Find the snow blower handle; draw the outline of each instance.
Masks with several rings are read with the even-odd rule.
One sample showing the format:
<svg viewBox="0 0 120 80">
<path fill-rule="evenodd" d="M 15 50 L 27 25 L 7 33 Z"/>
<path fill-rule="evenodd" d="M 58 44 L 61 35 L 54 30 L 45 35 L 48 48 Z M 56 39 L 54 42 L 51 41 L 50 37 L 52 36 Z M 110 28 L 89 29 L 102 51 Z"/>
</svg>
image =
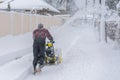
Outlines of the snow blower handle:
<svg viewBox="0 0 120 80">
<path fill-rule="evenodd" d="M 48 42 L 47 42 L 46 46 L 50 47 L 54 47 L 53 46 L 54 41 L 50 41 Z"/>
</svg>

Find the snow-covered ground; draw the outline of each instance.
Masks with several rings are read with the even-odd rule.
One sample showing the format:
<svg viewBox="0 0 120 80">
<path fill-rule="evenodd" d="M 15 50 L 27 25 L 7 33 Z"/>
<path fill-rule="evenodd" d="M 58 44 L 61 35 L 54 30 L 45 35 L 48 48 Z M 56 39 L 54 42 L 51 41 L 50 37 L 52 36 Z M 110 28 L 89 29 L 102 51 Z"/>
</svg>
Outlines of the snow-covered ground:
<svg viewBox="0 0 120 80">
<path fill-rule="evenodd" d="M 27 33 L 27 34 L 15 36 L 10 35 L 0 38 L 0 65 L 4 64 L 11 61 L 12 60 L 13 60 L 17 58 L 19 58 L 25 55 L 30 53 L 31 51 L 32 53 L 32 45 L 33 41 L 32 38 L 32 34 L 31 33 Z"/>
<path fill-rule="evenodd" d="M 23 10 L 28 9 L 29 10 L 34 9 L 32 10 L 37 9 L 41 10 L 44 9 L 49 9 L 49 11 L 53 11 L 59 13 L 59 11 L 55 8 L 50 5 L 42 0 L 27 0 L 29 1 L 25 0 L 16 0 L 14 1 L 10 0 L 6 0 L 6 1 L 0 4 L 0 9 L 7 9 L 8 8 L 8 4 L 10 1 L 10 5 L 11 9 L 15 10 L 13 9 L 18 10 L 16 9 L 20 10 L 18 9 Z"/>
<path fill-rule="evenodd" d="M 13 51 L 18 51 L 19 49 L 23 49 L 27 47 L 30 47 L 32 43 L 33 39 L 32 41 L 32 35 L 31 37 L 32 34 L 31 33 L 27 33 L 27 34 L 15 36 L 10 35 L 0 38 L 0 53 L 1 51 L 0 56 L 1 56 Z M 2 54 L 2 52 L 3 52 L 3 53 Z"/>
<path fill-rule="evenodd" d="M 93 26 L 92 20 L 88 21 L 83 19 L 85 16 L 79 11 L 64 25 L 60 27 L 52 28 L 50 31 L 54 38 L 55 42 L 55 48 L 61 48 L 62 52 L 63 61 L 61 64 L 57 65 L 46 66 L 43 68 L 41 73 L 37 75 L 33 75 L 32 60 L 33 56 L 32 55 L 32 45 L 33 41 L 32 38 L 32 34 L 30 33 L 24 35 L 14 36 L 9 36 L 1 38 L 0 39 L 0 64 L 1 62 L 0 69 L 0 79 L 3 80 L 52 80 L 120 80 L 120 75 L 119 77 L 120 71 L 120 63 L 119 65 L 120 57 L 120 50 L 117 50 L 112 47 L 111 44 L 101 43 L 97 39 L 95 30 Z M 19 56 L 17 55 L 19 52 Z M 13 57 L 12 58 L 12 59 L 9 58 Z"/>
<path fill-rule="evenodd" d="M 53 35 L 55 35 L 56 45 L 57 46 L 61 47 L 63 52 L 63 63 L 59 65 L 51 66 L 47 66 L 43 68 L 42 73 L 38 74 L 40 75 L 35 76 L 30 73 L 26 79 L 24 80 L 45 80 L 49 79 L 54 80 L 74 80 L 115 80 L 113 79 L 118 80 L 120 79 L 119 75 L 120 71 L 120 66 L 119 62 L 120 58 L 120 51 L 112 50 L 112 48 L 104 44 L 100 44 L 96 39 L 95 35 L 94 30 L 91 26 L 91 25 L 79 25 L 75 27 L 68 26 L 61 29 L 59 30 L 61 31 L 56 34 Z"/>
<path fill-rule="evenodd" d="M 50 31 L 54 37 L 55 41 L 55 47 L 57 48 L 61 48 L 62 50 L 63 57 L 63 61 L 62 63 L 58 65 L 46 66 L 43 68 L 41 73 L 37 75 L 36 76 L 32 74 L 32 52 L 19 59 L 15 60 L 0 66 L 0 78 L 3 80 L 27 80 L 49 80 L 47 79 L 56 80 L 75 80 L 73 79 L 80 80 L 119 80 L 120 78 L 119 76 L 120 72 L 120 63 L 119 65 L 120 57 L 120 51 L 112 49 L 112 47 L 109 47 L 109 45 L 101 43 L 98 43 L 94 30 L 93 26 L 90 24 L 78 24 L 78 26 L 71 26 L 67 23 L 66 25 L 58 28 L 54 28 L 50 30 Z M 32 43 L 32 37 L 30 40 L 31 34 L 30 32 L 28 36 L 22 35 L 29 38 L 27 39 L 26 39 L 30 45 L 28 46 L 31 47 Z M 22 43 L 25 47 L 26 46 L 24 42 L 22 41 L 20 41 L 22 46 Z M 17 43 L 17 42 L 13 44 L 19 45 Z M 11 48 L 12 49 L 8 51 L 10 51 L 13 49 Z M 19 35 L 18 39 L 20 37 Z M 1 41 L 3 39 L 2 37 Z M 24 40 L 24 39 L 25 38 L 21 39 Z M 5 42 L 7 41 L 2 41 Z M 11 46 L 12 47 L 15 45 Z"/>
</svg>

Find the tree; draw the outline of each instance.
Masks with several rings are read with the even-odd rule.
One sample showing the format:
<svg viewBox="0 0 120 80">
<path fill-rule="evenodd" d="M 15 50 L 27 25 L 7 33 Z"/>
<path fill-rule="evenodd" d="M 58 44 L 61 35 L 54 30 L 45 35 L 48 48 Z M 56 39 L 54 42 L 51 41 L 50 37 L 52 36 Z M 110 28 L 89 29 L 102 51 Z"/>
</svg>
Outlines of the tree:
<svg viewBox="0 0 120 80">
<path fill-rule="evenodd" d="M 75 0 L 45 0 L 45 1 L 58 9 L 62 8 L 61 7 L 65 9 L 68 13 L 73 14 L 78 10 L 78 9 L 74 1 Z"/>
<path fill-rule="evenodd" d="M 115 11 L 116 7 L 117 4 L 120 0 L 106 0 L 106 4 L 109 8 L 110 9 L 114 9 Z"/>
</svg>

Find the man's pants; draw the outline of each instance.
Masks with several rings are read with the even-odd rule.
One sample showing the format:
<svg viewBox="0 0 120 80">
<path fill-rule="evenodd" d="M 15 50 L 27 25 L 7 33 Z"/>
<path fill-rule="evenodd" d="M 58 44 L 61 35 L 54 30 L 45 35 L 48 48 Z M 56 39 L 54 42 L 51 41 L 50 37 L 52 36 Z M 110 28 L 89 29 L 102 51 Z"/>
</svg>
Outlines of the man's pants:
<svg viewBox="0 0 120 80">
<path fill-rule="evenodd" d="M 43 65 L 44 64 L 45 52 L 45 42 L 40 43 L 34 42 L 33 47 L 33 54 L 34 58 L 33 63 L 34 71 L 38 62 L 39 62 L 40 65 Z"/>
</svg>

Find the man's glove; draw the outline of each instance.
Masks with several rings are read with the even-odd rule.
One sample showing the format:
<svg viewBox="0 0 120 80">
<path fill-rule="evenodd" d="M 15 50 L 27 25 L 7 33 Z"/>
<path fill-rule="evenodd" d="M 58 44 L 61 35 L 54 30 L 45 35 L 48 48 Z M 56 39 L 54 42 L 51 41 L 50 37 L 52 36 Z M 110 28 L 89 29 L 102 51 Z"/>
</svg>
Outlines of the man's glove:
<svg viewBox="0 0 120 80">
<path fill-rule="evenodd" d="M 56 42 L 52 40 L 50 42 L 54 43 Z"/>
</svg>

